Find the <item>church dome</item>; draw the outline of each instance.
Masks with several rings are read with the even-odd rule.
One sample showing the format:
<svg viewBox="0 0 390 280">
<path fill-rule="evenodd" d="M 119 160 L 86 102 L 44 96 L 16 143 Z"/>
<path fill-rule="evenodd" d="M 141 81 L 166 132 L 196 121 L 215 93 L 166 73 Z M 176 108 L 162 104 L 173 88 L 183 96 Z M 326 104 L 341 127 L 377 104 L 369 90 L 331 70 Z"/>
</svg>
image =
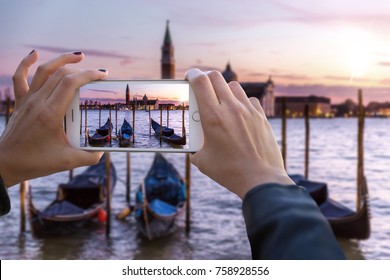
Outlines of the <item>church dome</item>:
<svg viewBox="0 0 390 280">
<path fill-rule="evenodd" d="M 229 61 L 228 63 L 225 70 L 222 73 L 222 74 L 226 81 L 228 83 L 232 81 L 237 81 L 238 79 L 237 80 L 237 75 L 233 70 L 232 72 L 231 66 Z"/>
</svg>

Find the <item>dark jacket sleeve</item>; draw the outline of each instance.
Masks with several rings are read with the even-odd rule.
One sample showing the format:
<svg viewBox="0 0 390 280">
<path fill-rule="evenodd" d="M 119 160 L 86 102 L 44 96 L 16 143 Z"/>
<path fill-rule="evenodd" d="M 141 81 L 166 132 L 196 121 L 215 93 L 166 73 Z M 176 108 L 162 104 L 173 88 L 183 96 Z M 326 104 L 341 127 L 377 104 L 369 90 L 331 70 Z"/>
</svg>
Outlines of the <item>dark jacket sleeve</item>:
<svg viewBox="0 0 390 280">
<path fill-rule="evenodd" d="M 247 232 L 251 247 L 253 259 L 302 259 L 306 260 L 313 259 L 345 259 L 345 256 L 340 247 L 333 233 L 329 224 L 320 211 L 318 207 L 304 188 L 294 185 L 287 186 L 271 183 L 258 186 L 248 192 L 243 201 L 243 212 L 246 224 Z"/>
</svg>

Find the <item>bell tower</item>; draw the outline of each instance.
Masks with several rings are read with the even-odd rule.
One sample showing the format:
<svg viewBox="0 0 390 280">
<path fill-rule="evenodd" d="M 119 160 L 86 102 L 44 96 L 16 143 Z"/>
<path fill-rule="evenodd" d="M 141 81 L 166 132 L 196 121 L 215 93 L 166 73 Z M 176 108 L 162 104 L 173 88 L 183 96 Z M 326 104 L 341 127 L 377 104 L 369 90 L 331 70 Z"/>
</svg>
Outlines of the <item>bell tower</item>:
<svg viewBox="0 0 390 280">
<path fill-rule="evenodd" d="M 164 79 L 174 79 L 175 77 L 175 69 L 174 52 L 174 48 L 172 44 L 172 41 L 169 28 L 169 20 L 167 20 L 166 25 L 166 29 L 163 44 L 161 50 L 162 50 L 161 67 L 161 78 Z"/>
</svg>

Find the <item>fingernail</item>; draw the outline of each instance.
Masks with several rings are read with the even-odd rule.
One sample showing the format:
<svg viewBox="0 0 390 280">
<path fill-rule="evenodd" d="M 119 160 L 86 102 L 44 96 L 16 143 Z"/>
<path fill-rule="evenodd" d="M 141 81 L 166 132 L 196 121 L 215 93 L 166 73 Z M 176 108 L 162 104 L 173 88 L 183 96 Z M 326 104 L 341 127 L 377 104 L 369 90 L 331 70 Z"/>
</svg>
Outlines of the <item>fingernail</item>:
<svg viewBox="0 0 390 280">
<path fill-rule="evenodd" d="M 104 73 L 109 72 L 107 70 L 103 68 L 99 68 L 98 70 L 102 72 L 106 72 Z"/>
<path fill-rule="evenodd" d="M 83 53 L 80 51 L 76 51 L 72 53 L 75 55 L 81 55 Z"/>
<path fill-rule="evenodd" d="M 34 50 L 33 50 L 28 54 L 30 55 L 36 51 Z"/>
</svg>

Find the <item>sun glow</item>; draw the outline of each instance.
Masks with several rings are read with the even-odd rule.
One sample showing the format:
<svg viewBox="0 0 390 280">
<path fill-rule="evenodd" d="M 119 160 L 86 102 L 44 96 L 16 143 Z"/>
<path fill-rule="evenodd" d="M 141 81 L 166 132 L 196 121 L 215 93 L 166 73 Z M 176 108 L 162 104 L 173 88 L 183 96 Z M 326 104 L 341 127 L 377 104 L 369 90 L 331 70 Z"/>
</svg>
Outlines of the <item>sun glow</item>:
<svg viewBox="0 0 390 280">
<path fill-rule="evenodd" d="M 342 38 L 342 42 L 344 51 L 345 62 L 349 72 L 351 81 L 357 78 L 361 78 L 367 75 L 369 71 L 370 66 L 373 64 L 374 60 L 373 56 L 374 52 L 375 42 L 373 35 L 369 32 L 355 29 L 350 29 L 343 32 Z"/>
</svg>

